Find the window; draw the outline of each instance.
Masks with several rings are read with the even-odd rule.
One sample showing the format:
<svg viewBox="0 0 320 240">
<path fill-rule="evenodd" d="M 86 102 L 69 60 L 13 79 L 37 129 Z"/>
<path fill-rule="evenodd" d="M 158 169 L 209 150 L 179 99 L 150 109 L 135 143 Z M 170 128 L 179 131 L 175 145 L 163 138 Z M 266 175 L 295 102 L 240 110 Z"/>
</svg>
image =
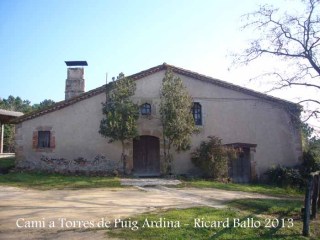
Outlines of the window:
<svg viewBox="0 0 320 240">
<path fill-rule="evenodd" d="M 52 126 L 39 126 L 33 131 L 32 140 L 32 148 L 37 152 L 53 152 L 56 147 L 55 140 L 55 133 Z"/>
<path fill-rule="evenodd" d="M 38 131 L 38 143 L 37 147 L 40 148 L 50 148 L 50 131 Z"/>
<path fill-rule="evenodd" d="M 140 109 L 141 113 L 141 115 L 151 115 L 151 105 L 147 103 L 143 103 L 145 104 L 141 105 Z"/>
<path fill-rule="evenodd" d="M 193 103 L 192 112 L 195 122 L 195 125 L 202 125 L 202 108 L 200 104 L 200 103 L 195 102 Z"/>
</svg>

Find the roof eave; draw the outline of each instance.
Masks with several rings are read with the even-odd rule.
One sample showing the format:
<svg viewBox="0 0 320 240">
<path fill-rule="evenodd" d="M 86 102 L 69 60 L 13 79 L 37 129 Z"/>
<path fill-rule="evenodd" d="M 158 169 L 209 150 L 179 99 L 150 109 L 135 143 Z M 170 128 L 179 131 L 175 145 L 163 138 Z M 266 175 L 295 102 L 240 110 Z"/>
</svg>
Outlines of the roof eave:
<svg viewBox="0 0 320 240">
<path fill-rule="evenodd" d="M 285 100 L 274 97 L 249 89 L 243 87 L 204 75 L 167 64 L 163 62 L 163 64 L 150 68 L 129 76 L 128 77 L 134 80 L 138 80 L 142 78 L 164 70 L 170 69 L 174 72 L 182 75 L 187 76 L 203 81 L 218 85 L 219 86 L 242 92 L 255 97 L 260 98 L 286 106 L 292 111 L 299 115 L 302 110 L 302 106 L 298 104 Z M 106 88 L 106 84 L 102 86 L 97 88 L 81 94 L 73 98 L 59 102 L 47 108 L 40 110 L 32 112 L 23 116 L 17 118 L 12 121 L 12 123 L 20 123 L 24 121 L 32 119 L 45 114 L 59 110 L 65 107 L 69 106 L 78 102 L 89 98 L 104 92 Z"/>
</svg>

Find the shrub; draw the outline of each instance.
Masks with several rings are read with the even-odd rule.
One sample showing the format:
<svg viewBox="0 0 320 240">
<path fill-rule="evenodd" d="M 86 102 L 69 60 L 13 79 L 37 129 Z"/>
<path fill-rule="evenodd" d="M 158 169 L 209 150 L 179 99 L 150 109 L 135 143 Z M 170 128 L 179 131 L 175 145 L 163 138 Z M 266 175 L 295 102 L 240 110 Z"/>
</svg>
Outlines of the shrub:
<svg viewBox="0 0 320 240">
<path fill-rule="evenodd" d="M 9 171 L 15 167 L 15 158 L 4 158 L 0 159 L 0 174 L 5 174 L 9 172 Z"/>
<path fill-rule="evenodd" d="M 203 170 L 207 177 L 211 177 L 215 179 L 223 179 L 228 177 L 228 163 L 229 155 L 234 151 L 229 148 L 222 145 L 222 140 L 215 136 L 209 136 L 207 141 L 202 141 L 200 145 L 192 154 L 191 159 L 194 165 L 198 167 Z"/>
<path fill-rule="evenodd" d="M 304 184 L 304 180 L 301 174 L 300 173 L 299 168 L 294 168 L 279 166 L 275 167 L 273 167 L 270 169 L 265 173 L 270 184 L 275 185 L 282 187 L 294 187 L 303 188 Z"/>
<path fill-rule="evenodd" d="M 307 150 L 303 152 L 303 162 L 300 168 L 301 175 L 305 178 L 312 172 L 319 171 L 320 171 L 320 151 L 318 147 L 316 148 L 310 148 Z"/>
</svg>

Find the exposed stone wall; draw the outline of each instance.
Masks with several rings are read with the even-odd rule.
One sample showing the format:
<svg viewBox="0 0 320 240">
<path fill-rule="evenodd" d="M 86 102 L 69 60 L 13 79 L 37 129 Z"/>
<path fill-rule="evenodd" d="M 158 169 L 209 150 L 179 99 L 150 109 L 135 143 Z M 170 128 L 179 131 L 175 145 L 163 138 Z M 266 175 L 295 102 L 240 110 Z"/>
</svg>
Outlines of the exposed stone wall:
<svg viewBox="0 0 320 240">
<path fill-rule="evenodd" d="M 34 171 L 41 171 L 58 173 L 65 174 L 92 174 L 97 175 L 112 174 L 116 174 L 122 171 L 122 163 L 107 159 L 107 157 L 102 155 L 98 155 L 91 159 L 87 159 L 80 157 L 72 159 L 58 158 L 51 158 L 47 155 L 39 155 L 40 158 L 29 161 L 27 158 L 19 163 L 18 168 L 23 169 Z"/>
<path fill-rule="evenodd" d="M 82 93 L 84 93 L 85 87 L 84 72 L 84 68 L 68 68 L 68 72 L 66 82 L 65 94 L 65 98 L 66 100 L 79 95 Z"/>
</svg>

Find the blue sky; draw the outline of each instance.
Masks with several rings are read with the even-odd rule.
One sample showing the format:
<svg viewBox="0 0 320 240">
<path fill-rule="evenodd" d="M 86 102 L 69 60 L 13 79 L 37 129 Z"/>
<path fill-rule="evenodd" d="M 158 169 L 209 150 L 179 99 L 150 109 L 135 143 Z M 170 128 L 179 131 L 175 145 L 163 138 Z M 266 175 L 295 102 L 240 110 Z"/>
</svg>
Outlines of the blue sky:
<svg viewBox="0 0 320 240">
<path fill-rule="evenodd" d="M 231 53 L 245 48 L 250 39 L 257 37 L 255 33 L 241 30 L 241 15 L 258 9 L 259 4 L 276 4 L 284 9 L 296 7 L 293 0 L 240 0 L 123 0 L 67 0 L 0 0 L 0 7 L 0 98 L 6 98 L 10 95 L 17 96 L 36 104 L 46 99 L 57 101 L 64 100 L 65 83 L 67 68 L 64 61 L 69 60 L 86 60 L 90 66 L 85 68 L 86 91 L 90 90 L 105 84 L 107 72 L 109 81 L 120 72 L 130 75 L 165 62 L 180 67 L 260 91 L 266 90 L 265 84 L 257 84 L 247 81 L 268 68 L 279 64 L 273 61 L 258 62 L 246 68 L 228 70 L 232 61 Z M 280 91 L 271 94 L 289 100 L 296 101 L 301 92 Z"/>
<path fill-rule="evenodd" d="M 234 81 L 226 75 L 231 60 L 226 56 L 237 47 L 248 36 L 240 31 L 240 16 L 257 8 L 259 1 L 251 0 L 182 1 L 154 0 L 85 1 L 39 0 L 0 0 L 0 50 L 1 54 L 0 63 L 1 82 L 0 89 L 0 97 L 6 98 L 10 95 L 19 96 L 23 99 L 27 99 L 36 104 L 44 99 L 63 100 L 66 72 L 65 60 L 87 60 L 89 65 L 85 70 L 86 91 L 105 84 L 105 76 L 108 72 L 109 81 L 120 72 L 129 75 L 160 64 L 164 62 L 228 81 Z M 238 85 L 242 82 L 233 82 Z"/>
</svg>

